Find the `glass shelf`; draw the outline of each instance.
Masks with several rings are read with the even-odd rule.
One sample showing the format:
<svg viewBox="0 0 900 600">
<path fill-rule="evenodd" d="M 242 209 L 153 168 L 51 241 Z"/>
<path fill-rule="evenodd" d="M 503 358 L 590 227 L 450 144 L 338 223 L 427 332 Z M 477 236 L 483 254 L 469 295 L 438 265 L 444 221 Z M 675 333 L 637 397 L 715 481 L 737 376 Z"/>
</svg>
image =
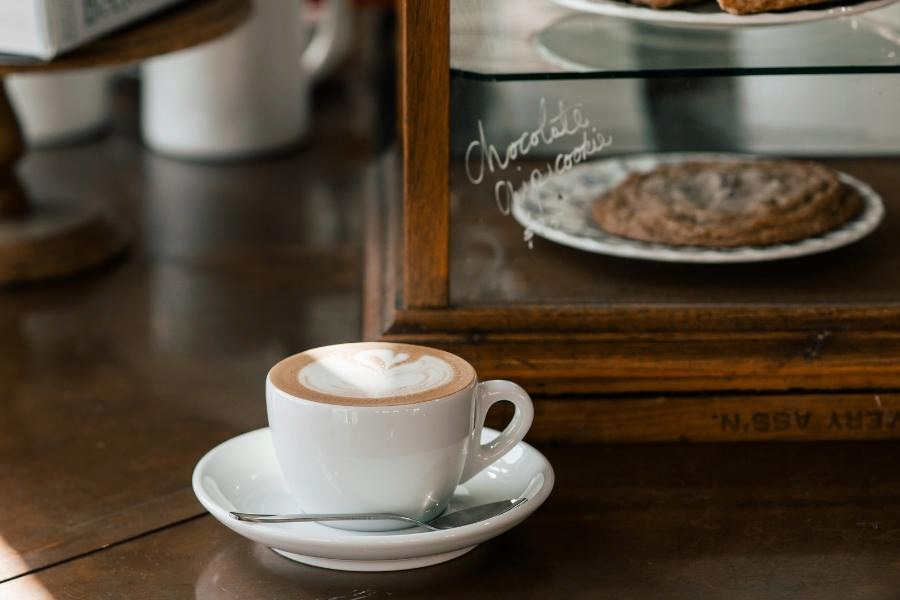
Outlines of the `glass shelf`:
<svg viewBox="0 0 900 600">
<path fill-rule="evenodd" d="M 518 0 L 514 3 L 485 0 L 454 0 L 451 4 L 451 72 L 457 77 L 496 81 L 556 79 L 649 78 L 680 76 L 726 76 L 788 74 L 889 73 L 900 72 L 900 9 L 896 6 L 855 16 L 801 24 L 731 29 L 687 29 L 573 12 L 543 0 Z"/>
<path fill-rule="evenodd" d="M 719 265 L 681 264 L 625 259 L 586 252 L 535 237 L 533 245 L 523 243 L 523 229 L 512 217 L 502 215 L 480 187 L 471 185 L 461 172 L 454 173 L 456 204 L 452 218 L 451 301 L 456 306 L 488 306 L 556 304 L 583 304 L 610 307 L 676 305 L 713 306 L 734 305 L 836 305 L 895 304 L 900 294 L 900 215 L 897 192 L 900 181 L 897 158 L 826 159 L 822 161 L 830 167 L 856 175 L 876 188 L 887 205 L 886 217 L 877 231 L 860 242 L 836 251 L 791 260 L 745 264 Z"/>
</svg>

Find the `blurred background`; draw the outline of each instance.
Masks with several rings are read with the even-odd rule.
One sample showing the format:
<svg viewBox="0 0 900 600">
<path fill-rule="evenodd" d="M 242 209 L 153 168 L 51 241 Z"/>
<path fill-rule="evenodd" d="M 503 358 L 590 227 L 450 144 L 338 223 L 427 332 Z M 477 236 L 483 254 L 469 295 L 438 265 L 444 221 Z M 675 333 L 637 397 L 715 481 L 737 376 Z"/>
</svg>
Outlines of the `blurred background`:
<svg viewBox="0 0 900 600">
<path fill-rule="evenodd" d="M 141 139 L 157 154 L 204 161 L 253 159 L 298 145 L 311 128 L 311 96 L 322 83 L 339 79 L 354 61 L 377 60 L 392 53 L 389 42 L 375 40 L 393 26 L 387 16 L 394 9 L 392 0 L 272 0 L 255 2 L 252 16 L 234 32 L 198 47 L 157 57 L 121 68 L 104 68 L 7 76 L 4 82 L 30 148 L 51 148 L 77 143 L 105 133 L 112 124 L 116 107 L 112 99 L 117 87 L 140 86 L 139 114 Z"/>
</svg>

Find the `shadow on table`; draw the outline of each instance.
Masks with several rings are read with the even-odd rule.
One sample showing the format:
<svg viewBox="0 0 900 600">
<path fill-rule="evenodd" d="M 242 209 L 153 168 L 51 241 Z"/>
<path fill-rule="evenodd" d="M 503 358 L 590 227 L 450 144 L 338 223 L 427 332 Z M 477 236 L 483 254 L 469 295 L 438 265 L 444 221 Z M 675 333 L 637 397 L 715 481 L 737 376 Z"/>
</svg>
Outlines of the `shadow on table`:
<svg viewBox="0 0 900 600">
<path fill-rule="evenodd" d="M 490 570 L 503 569 L 502 565 L 495 564 L 490 547 L 482 546 L 462 557 L 434 567 L 404 571 L 374 573 L 335 571 L 301 564 L 282 557 L 263 545 L 249 543 L 241 538 L 230 543 L 209 562 L 200 574 L 195 585 L 196 600 L 210 600 L 232 597 L 285 597 L 300 590 L 309 598 L 328 598 L 334 600 L 357 600 L 395 597 L 433 597 L 438 593 L 454 591 L 465 597 L 465 589 L 478 574 Z"/>
</svg>

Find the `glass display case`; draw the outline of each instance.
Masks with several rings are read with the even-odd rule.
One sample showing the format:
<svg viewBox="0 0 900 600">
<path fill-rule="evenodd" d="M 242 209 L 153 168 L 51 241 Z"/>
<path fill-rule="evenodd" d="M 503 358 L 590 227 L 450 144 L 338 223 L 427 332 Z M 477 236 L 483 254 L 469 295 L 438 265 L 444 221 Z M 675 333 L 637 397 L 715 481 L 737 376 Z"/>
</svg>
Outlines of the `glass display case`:
<svg viewBox="0 0 900 600">
<path fill-rule="evenodd" d="M 401 148 L 383 162 L 368 218 L 366 337 L 423 343 L 448 348 L 473 362 L 483 377 L 516 379 L 537 396 L 535 436 L 546 439 L 627 441 L 638 440 L 860 439 L 900 438 L 900 305 L 900 6 L 883 0 L 736 16 L 720 11 L 713 1 L 661 11 L 618 0 L 445 0 L 400 3 Z M 633 231 L 681 231 L 697 224 L 666 196 L 675 188 L 690 196 L 700 185 L 704 215 L 735 191 L 776 206 L 758 223 L 742 216 L 735 234 L 720 224 L 701 242 L 642 237 Z M 807 191 L 821 172 L 843 205 L 792 214 L 779 210 L 791 195 L 745 173 L 790 168 L 801 207 L 825 193 Z M 752 237 L 775 222 L 778 231 L 797 226 L 792 239 Z M 672 180 L 705 169 L 657 197 L 660 173 Z M 619 200 L 638 197 L 652 203 L 626 210 Z M 825 212 L 834 219 L 811 230 Z"/>
</svg>

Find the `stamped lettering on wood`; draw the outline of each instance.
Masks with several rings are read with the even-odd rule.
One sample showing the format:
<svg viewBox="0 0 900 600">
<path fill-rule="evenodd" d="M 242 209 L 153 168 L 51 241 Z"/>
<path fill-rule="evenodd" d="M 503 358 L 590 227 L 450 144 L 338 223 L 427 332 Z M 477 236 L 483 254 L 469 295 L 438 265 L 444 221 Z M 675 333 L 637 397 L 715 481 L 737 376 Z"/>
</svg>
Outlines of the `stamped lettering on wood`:
<svg viewBox="0 0 900 600">
<path fill-rule="evenodd" d="M 711 417 L 718 431 L 723 434 L 757 434 L 804 433 L 813 431 L 852 434 L 878 431 L 885 432 L 900 431 L 900 410 L 834 410 L 816 411 L 810 410 L 786 411 L 757 411 L 713 413 Z"/>
</svg>

